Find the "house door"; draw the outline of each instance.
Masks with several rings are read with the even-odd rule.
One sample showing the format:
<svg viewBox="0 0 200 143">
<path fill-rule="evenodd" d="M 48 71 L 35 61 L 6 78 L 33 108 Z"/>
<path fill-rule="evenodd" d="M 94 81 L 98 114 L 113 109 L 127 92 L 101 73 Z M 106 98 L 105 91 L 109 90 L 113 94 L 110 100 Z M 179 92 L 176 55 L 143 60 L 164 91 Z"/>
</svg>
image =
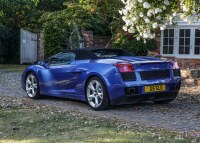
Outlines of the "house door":
<svg viewBox="0 0 200 143">
<path fill-rule="evenodd" d="M 21 29 L 20 32 L 20 64 L 28 63 L 32 63 L 37 62 L 37 34 L 33 33 L 23 29 Z"/>
</svg>

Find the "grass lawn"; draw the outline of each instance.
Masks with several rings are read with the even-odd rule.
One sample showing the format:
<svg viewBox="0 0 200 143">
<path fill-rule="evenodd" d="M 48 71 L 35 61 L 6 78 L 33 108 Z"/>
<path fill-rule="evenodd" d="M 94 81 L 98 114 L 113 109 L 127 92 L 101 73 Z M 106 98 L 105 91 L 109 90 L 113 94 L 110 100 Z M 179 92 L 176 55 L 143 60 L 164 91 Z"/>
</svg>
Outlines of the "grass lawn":
<svg viewBox="0 0 200 143">
<path fill-rule="evenodd" d="M 114 120 L 98 119 L 89 115 L 85 115 L 81 113 L 72 112 L 62 110 L 55 107 L 43 106 L 28 105 L 18 104 L 21 106 L 17 106 L 17 100 L 10 101 L 7 97 L 2 99 L 7 101 L 5 101 L 4 103 L 1 98 L 0 105 L 0 143 L 53 143 L 57 142 L 61 143 L 76 142 L 87 142 L 118 143 L 155 143 L 166 143 L 164 142 L 173 143 L 187 143 L 191 141 L 180 138 L 179 133 L 175 133 L 164 131 L 157 132 L 149 130 L 139 129 L 138 127 L 134 128 L 126 128 L 122 126 L 115 121 Z M 6 105 L 6 102 L 8 102 L 10 105 L 5 107 L 2 105 Z M 9 106 L 14 104 L 16 106 Z"/>
</svg>

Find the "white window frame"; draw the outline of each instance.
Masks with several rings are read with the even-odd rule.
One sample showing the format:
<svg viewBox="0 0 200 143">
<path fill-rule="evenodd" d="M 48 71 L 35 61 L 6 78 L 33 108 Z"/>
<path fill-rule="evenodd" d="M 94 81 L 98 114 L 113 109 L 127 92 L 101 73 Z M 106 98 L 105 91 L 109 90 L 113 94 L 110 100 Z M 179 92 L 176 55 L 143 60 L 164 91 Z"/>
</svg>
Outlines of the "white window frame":
<svg viewBox="0 0 200 143">
<path fill-rule="evenodd" d="M 189 24 L 187 25 L 178 25 L 175 27 L 170 27 L 166 29 L 174 29 L 174 39 L 173 54 L 164 54 L 163 51 L 163 43 L 164 31 L 161 31 L 161 43 L 160 52 L 161 56 L 168 57 L 182 58 L 191 59 L 200 59 L 200 53 L 199 55 L 195 55 L 194 50 L 195 52 L 195 29 L 199 29 L 199 27 L 190 25 Z M 179 33 L 180 29 L 189 29 L 191 30 L 190 37 L 190 54 L 179 54 Z"/>
<path fill-rule="evenodd" d="M 160 50 L 161 48 L 160 53 L 162 56 L 170 57 L 174 57 L 175 47 L 175 46 L 173 46 L 173 54 L 164 54 L 163 51 L 163 41 L 164 35 L 164 31 L 161 31 L 161 45 Z M 169 29 L 174 29 L 174 45 L 175 45 L 175 29 L 173 28 L 166 28 Z"/>
</svg>

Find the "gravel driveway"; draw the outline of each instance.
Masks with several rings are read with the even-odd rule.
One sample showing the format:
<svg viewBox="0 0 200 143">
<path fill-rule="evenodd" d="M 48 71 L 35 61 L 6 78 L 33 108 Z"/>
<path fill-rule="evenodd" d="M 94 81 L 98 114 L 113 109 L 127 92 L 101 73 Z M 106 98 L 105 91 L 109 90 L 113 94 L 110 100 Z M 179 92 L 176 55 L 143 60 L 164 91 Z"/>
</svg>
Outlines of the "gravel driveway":
<svg viewBox="0 0 200 143">
<path fill-rule="evenodd" d="M 106 111 L 100 111 L 96 112 L 89 108 L 86 103 L 72 100 L 48 97 L 40 100 L 35 100 L 34 102 L 46 104 L 54 106 L 58 106 L 63 108 L 67 110 L 76 111 L 82 112 L 88 114 L 88 116 L 97 116 L 110 118 L 114 118 L 125 121 L 129 123 L 140 124 L 150 127 L 163 128 L 169 129 L 173 131 L 190 132 L 196 132 L 200 133 L 200 101 L 199 103 L 200 92 L 198 88 L 195 88 L 181 89 L 181 93 L 177 99 L 170 104 L 162 105 L 158 105 L 150 103 L 145 103 L 129 105 L 117 106 L 113 107 L 113 109 Z M 23 98 L 27 98 L 23 90 L 22 92 L 21 86 L 20 79 L 22 72 L 20 69 L 4 69 L 0 68 L 0 95 L 15 96 Z M 200 136 L 200 134 L 197 135 Z"/>
</svg>

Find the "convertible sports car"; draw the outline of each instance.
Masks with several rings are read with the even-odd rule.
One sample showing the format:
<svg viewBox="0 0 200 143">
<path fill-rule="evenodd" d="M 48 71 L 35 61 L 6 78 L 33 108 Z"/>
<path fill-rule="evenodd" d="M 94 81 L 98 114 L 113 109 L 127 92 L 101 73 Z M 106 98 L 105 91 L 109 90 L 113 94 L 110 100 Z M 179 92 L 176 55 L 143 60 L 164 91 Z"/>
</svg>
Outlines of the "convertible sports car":
<svg viewBox="0 0 200 143">
<path fill-rule="evenodd" d="M 95 110 L 103 110 L 108 109 L 110 105 L 127 104 L 145 101 L 152 101 L 155 103 L 168 103 L 175 99 L 180 88 L 181 80 L 180 70 L 176 62 L 168 61 L 163 61 L 157 58 L 149 57 L 135 57 L 127 51 L 120 49 L 89 49 L 85 49 L 75 50 L 59 53 L 51 57 L 44 61 L 40 61 L 38 64 L 29 66 L 22 74 L 22 87 L 30 98 L 35 99 L 39 98 L 43 95 L 62 97 L 75 99 L 85 101 Z"/>
</svg>

